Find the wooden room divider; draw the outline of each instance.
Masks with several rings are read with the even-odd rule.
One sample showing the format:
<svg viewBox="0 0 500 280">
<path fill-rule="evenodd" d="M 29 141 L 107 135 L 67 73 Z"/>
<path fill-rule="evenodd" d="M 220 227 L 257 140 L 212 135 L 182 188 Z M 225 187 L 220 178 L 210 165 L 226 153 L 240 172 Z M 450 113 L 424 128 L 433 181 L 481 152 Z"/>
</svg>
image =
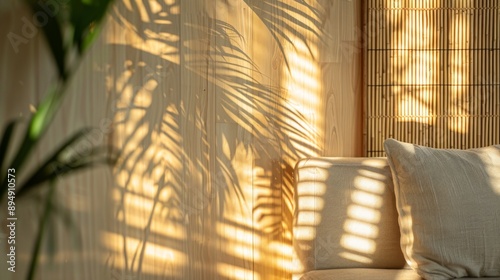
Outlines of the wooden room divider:
<svg viewBox="0 0 500 280">
<path fill-rule="evenodd" d="M 384 156 L 383 140 L 390 137 L 403 141 L 439 148 L 454 148 L 465 149 L 500 143 L 500 27 L 500 5 L 498 1 L 470 1 L 440 0 L 412 1 L 378 0 L 365 2 L 365 30 L 364 34 L 365 60 L 365 141 L 364 148 L 366 156 Z"/>
</svg>

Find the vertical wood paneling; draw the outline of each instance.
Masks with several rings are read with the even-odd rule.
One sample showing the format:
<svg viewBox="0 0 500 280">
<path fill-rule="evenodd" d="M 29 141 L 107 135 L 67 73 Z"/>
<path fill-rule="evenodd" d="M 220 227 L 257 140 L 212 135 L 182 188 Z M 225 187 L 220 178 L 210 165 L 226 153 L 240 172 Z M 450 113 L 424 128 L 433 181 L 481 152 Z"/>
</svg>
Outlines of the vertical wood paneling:
<svg viewBox="0 0 500 280">
<path fill-rule="evenodd" d="M 57 250 L 52 264 L 47 253 L 42 255 L 39 279 L 289 279 L 296 268 L 292 258 L 293 168 L 298 159 L 309 156 L 361 156 L 362 90 L 362 40 L 380 40 L 363 32 L 361 1 L 339 1 L 247 0 L 215 1 L 203 0 L 117 1 L 111 10 L 105 29 L 76 74 L 66 101 L 41 149 L 51 149 L 59 141 L 77 129 L 89 125 L 97 127 L 95 138 L 98 143 L 111 143 L 121 150 L 120 160 L 114 168 L 94 169 L 61 181 L 57 197 L 73 218 L 82 237 L 80 247 L 74 245 L 74 240 L 61 223 L 57 224 Z M 6 41 L 1 46 L 1 91 L 7 93 L 16 91 L 21 86 L 20 95 L 1 94 L 1 123 L 20 112 L 27 114 L 29 105 L 40 99 L 53 74 L 50 58 L 38 40 L 21 46 L 23 56 L 13 56 Z M 22 279 L 27 267 L 39 206 L 26 206 L 21 213 L 26 222 L 20 239 L 26 242 L 19 249 L 19 273 L 13 279 Z M 22 22 L 10 13 L 0 35 L 19 29 Z M 382 61 L 377 79 L 388 80 L 388 61 Z"/>
<path fill-rule="evenodd" d="M 321 71 L 322 79 L 321 84 L 324 95 L 324 113 L 324 156 L 360 156 L 362 152 L 362 144 L 360 136 L 362 132 L 362 93 L 363 75 L 362 58 L 363 48 L 362 41 L 374 40 L 369 32 L 363 31 L 361 1 L 324 1 L 326 9 L 325 37 L 324 42 L 320 46 Z"/>
</svg>

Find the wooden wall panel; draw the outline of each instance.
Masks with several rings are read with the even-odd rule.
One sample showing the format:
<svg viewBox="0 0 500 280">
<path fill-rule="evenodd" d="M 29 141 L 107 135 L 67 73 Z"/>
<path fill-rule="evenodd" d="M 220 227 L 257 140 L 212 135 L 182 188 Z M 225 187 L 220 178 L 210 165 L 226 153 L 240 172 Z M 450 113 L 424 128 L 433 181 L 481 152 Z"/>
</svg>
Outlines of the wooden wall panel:
<svg viewBox="0 0 500 280">
<path fill-rule="evenodd" d="M 322 84 L 325 97 L 324 101 L 325 105 L 324 152 L 325 156 L 362 156 L 362 151 L 362 129 L 363 125 L 362 108 L 363 63 L 362 59 L 363 49 L 362 41 L 366 35 L 363 29 L 362 1 L 331 1 L 325 25 L 325 41 L 322 45 L 321 58 Z"/>
<path fill-rule="evenodd" d="M 41 149 L 49 149 L 59 139 L 82 126 L 108 124 L 96 136 L 99 141 L 112 143 L 121 150 L 120 160 L 113 169 L 95 169 L 61 181 L 57 196 L 72 215 L 82 236 L 81 247 L 75 246 L 71 235 L 59 223 L 56 255 L 52 263 L 45 250 L 38 279 L 289 279 L 296 268 L 292 258 L 293 168 L 298 159 L 309 156 L 356 156 L 361 154 L 361 47 L 359 43 L 362 33 L 360 26 L 361 1 L 232 0 L 228 1 L 193 0 L 141 1 L 118 0 L 112 8 L 102 35 L 85 59 L 70 88 L 69 96 Z M 41 97 L 52 76 L 52 65 L 38 42 L 23 45 L 23 57 L 11 55 L 8 44 L 3 43 L 1 49 L 1 121 L 25 111 Z M 20 270 L 11 279 L 23 279 L 30 252 L 29 242 L 36 227 L 36 207 L 24 206 L 23 217 L 30 222 L 21 238 L 27 244 L 20 248 Z M 19 18 L 9 14 L 1 34 L 19 27 Z M 6 93 L 17 88 L 16 80 L 23 80 L 23 97 L 18 99 Z"/>
</svg>

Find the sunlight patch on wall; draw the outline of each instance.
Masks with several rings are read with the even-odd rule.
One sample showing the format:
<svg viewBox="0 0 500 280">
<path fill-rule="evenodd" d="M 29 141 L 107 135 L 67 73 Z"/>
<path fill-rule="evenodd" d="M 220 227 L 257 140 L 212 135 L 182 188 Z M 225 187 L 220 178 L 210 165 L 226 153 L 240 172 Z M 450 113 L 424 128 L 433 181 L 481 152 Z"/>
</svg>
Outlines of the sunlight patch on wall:
<svg viewBox="0 0 500 280">
<path fill-rule="evenodd" d="M 292 256 L 294 252 L 293 247 L 293 246 L 279 242 L 274 241 L 269 244 L 269 249 L 270 251 L 278 253 L 279 255 L 288 256 Z M 293 262 L 292 258 L 283 259 L 281 258 L 276 258 L 276 266 L 284 269 L 288 271 L 290 271 L 296 269 L 296 267 Z"/>
<path fill-rule="evenodd" d="M 462 133 L 468 133 L 469 125 L 469 116 L 468 109 L 463 107 L 464 101 L 467 97 L 467 89 L 464 85 L 469 84 L 470 80 L 468 76 L 470 66 L 469 64 L 470 58 L 467 51 L 463 51 L 469 48 L 470 44 L 470 17 L 463 13 L 457 13 L 450 23 L 450 39 L 451 47 L 456 50 L 450 52 L 450 81 L 452 85 L 450 88 L 451 99 L 450 97 L 449 113 L 452 117 L 448 121 L 448 126 L 452 131 Z"/>
<path fill-rule="evenodd" d="M 180 13 L 180 9 L 179 5 L 170 0 L 165 2 L 166 5 L 161 5 L 155 0 L 149 0 L 147 4 L 141 1 L 131 0 L 123 0 L 123 5 L 115 8 L 114 16 L 110 18 L 109 23 L 111 32 L 106 32 L 106 39 L 107 43 L 132 47 L 144 52 L 149 53 L 171 63 L 180 64 L 180 59 L 178 45 L 180 41 L 179 35 L 172 32 L 163 32 L 159 30 L 176 30 L 173 28 L 177 23 L 166 19 Z M 155 30 L 146 27 L 156 24 Z M 141 31 L 140 28 L 146 28 Z M 137 25 L 139 21 L 141 25 Z"/>
<path fill-rule="evenodd" d="M 295 239 L 302 241 L 311 241 L 315 239 L 316 237 L 316 227 L 312 226 L 308 226 L 296 225 L 293 230 Z"/>
<path fill-rule="evenodd" d="M 439 67 L 439 63 L 436 52 L 429 50 L 416 52 L 412 50 L 424 46 L 431 49 L 432 39 L 435 33 L 432 27 L 426 22 L 429 20 L 416 11 L 410 10 L 407 16 L 403 16 L 400 11 L 394 11 L 396 18 L 402 21 L 400 30 L 395 33 L 391 40 L 391 45 L 398 49 L 395 55 L 399 58 L 391 60 L 394 66 L 389 69 L 401 69 L 396 73 L 392 73 L 391 79 L 396 81 L 396 84 L 410 85 L 412 86 L 403 86 L 403 91 L 396 89 L 394 93 L 401 96 L 397 105 L 398 110 L 397 114 L 402 122 L 416 122 L 428 124 L 433 123 L 433 119 L 432 112 L 430 108 L 432 100 L 432 92 L 425 86 L 432 84 Z"/>
<path fill-rule="evenodd" d="M 183 275 L 183 267 L 188 264 L 187 255 L 181 251 L 187 235 L 186 227 L 182 215 L 182 203 L 177 189 L 180 171 L 183 167 L 179 144 L 181 137 L 178 131 L 179 110 L 176 103 L 165 104 L 163 108 L 162 82 L 163 74 L 157 74 L 163 68 L 143 58 L 149 56 L 134 43 L 149 48 L 138 41 L 130 42 L 131 38 L 126 36 L 137 36 L 130 30 L 126 31 L 121 27 L 108 34 L 117 38 L 116 44 L 123 44 L 126 49 L 134 49 L 130 52 L 144 55 L 133 60 L 127 60 L 115 70 L 117 74 L 110 74 L 107 80 L 108 91 L 114 94 L 112 101 L 114 117 L 113 137 L 116 146 L 121 147 L 121 154 L 114 171 L 115 185 L 112 191 L 114 223 L 109 223 L 108 232 L 102 233 L 101 242 L 111 252 L 106 258 L 106 266 L 118 273 L 160 275 Z M 150 48 L 148 52 L 155 52 L 154 48 Z M 157 59 L 163 64 L 162 57 Z"/>
<path fill-rule="evenodd" d="M 124 269 L 128 267 L 130 269 L 131 263 L 124 263 L 125 259 L 124 260 L 123 255 L 125 248 L 127 255 L 132 256 L 136 253 L 136 251 L 141 249 L 144 244 L 144 241 L 129 236 L 125 237 L 119 234 L 108 232 L 103 232 L 100 237 L 101 244 L 107 248 L 110 252 L 114 262 L 113 265 L 117 268 Z M 136 263 L 142 263 L 142 271 L 148 273 L 154 273 L 158 272 L 158 267 L 154 265 L 160 260 L 164 262 L 174 264 L 177 266 L 182 266 L 186 265 L 186 258 L 185 254 L 177 250 L 164 246 L 150 242 L 147 242 L 145 250 L 144 259 Z"/>
<path fill-rule="evenodd" d="M 247 269 L 236 266 L 230 264 L 222 263 L 218 263 L 216 268 L 218 273 L 222 276 L 228 277 L 230 279 L 238 279 L 245 280 L 247 279 L 260 280 L 260 276 L 259 275 L 254 273 L 251 269 Z"/>
<path fill-rule="evenodd" d="M 245 229 L 241 227 L 228 224 L 224 223 L 218 223 L 216 229 L 218 234 L 222 236 L 227 236 L 228 231 L 229 232 L 233 233 L 231 242 L 242 244 L 250 245 L 254 244 L 256 245 L 260 244 L 260 237 L 255 235 L 253 231 Z"/>
<path fill-rule="evenodd" d="M 322 116 L 317 113 L 321 111 L 321 73 L 319 65 L 315 58 L 318 54 L 315 42 L 308 42 L 307 46 L 300 38 L 296 38 L 294 34 L 289 34 L 291 40 L 294 44 L 285 49 L 285 59 L 287 60 L 289 68 L 285 64 L 283 67 L 283 73 L 289 73 L 282 80 L 282 86 L 285 88 L 288 95 L 287 102 L 290 104 L 285 106 L 290 106 L 300 114 L 300 117 L 293 117 L 293 120 L 286 121 L 300 131 L 306 129 L 311 136 L 316 142 L 307 144 L 313 144 L 310 148 L 304 143 L 304 136 L 297 133 L 290 133 L 289 137 L 297 144 L 296 148 L 304 155 L 312 156 L 317 154 L 318 146 L 322 141 L 319 134 L 322 121 Z"/>
<path fill-rule="evenodd" d="M 304 196 L 300 196 L 302 197 L 299 197 L 298 202 L 301 206 L 301 209 L 314 211 L 318 211 L 324 208 L 324 200 L 320 197 L 309 196 L 311 197 Z"/>
<path fill-rule="evenodd" d="M 260 261 L 261 259 L 261 254 L 259 250 L 254 250 L 254 249 L 253 245 L 249 246 L 239 245 L 233 245 L 229 247 L 228 246 L 228 251 L 225 253 L 230 253 L 235 256 L 243 259 L 249 257 L 247 256 L 252 256 L 253 261 Z"/>
</svg>

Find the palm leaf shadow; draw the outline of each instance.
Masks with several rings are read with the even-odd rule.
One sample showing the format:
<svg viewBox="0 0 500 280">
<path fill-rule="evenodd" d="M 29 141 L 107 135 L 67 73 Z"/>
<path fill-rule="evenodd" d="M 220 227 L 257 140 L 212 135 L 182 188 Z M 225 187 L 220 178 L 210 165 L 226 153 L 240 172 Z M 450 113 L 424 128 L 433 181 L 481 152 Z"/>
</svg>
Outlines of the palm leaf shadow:
<svg viewBox="0 0 500 280">
<path fill-rule="evenodd" d="M 210 162 L 215 144 L 207 141 L 207 125 L 204 113 L 197 113 L 193 116 L 183 115 L 183 105 L 191 99 L 174 92 L 165 93 L 167 76 L 186 71 L 206 81 L 207 87 L 214 90 L 209 93 L 194 93 L 194 98 L 208 98 L 200 94 L 216 94 L 219 104 L 206 110 L 216 114 L 216 120 L 237 123 L 246 134 L 251 135 L 252 141 L 246 141 L 237 138 L 232 146 L 243 145 L 245 149 L 259 155 L 263 162 L 255 161 L 256 165 L 268 166 L 272 162 L 272 177 L 276 177 L 267 188 L 278 189 L 271 197 L 258 197 L 253 211 L 259 208 L 283 207 L 282 199 L 291 203 L 292 167 L 284 160 L 304 156 L 296 147 L 300 146 L 312 151 L 316 149 L 314 142 L 317 137 L 305 123 L 306 117 L 288 103 L 286 90 L 262 84 L 255 76 L 262 76 L 254 61 L 240 45 L 243 37 L 235 28 L 226 22 L 208 17 L 209 26 L 202 26 L 192 23 L 181 23 L 187 30 L 204 38 L 215 38 L 217 44 L 206 49 L 188 49 L 177 32 L 175 24 L 166 23 L 179 23 L 179 15 L 166 13 L 174 4 L 168 5 L 162 0 L 154 10 L 147 1 L 132 1 L 133 9 L 115 9 L 112 14 L 113 18 L 124 27 L 134 32 L 144 40 L 155 40 L 173 49 L 178 48 L 178 55 L 191 57 L 180 65 L 160 60 L 157 55 L 136 47 L 114 44 L 113 48 L 118 52 L 136 53 L 137 61 L 129 61 L 130 76 L 113 89 L 116 99 L 128 99 L 130 103 L 116 109 L 116 126 L 126 125 L 128 132 L 124 135 L 122 147 L 133 145 L 137 148 L 124 154 L 116 170 L 117 174 L 127 174 L 119 189 L 121 196 L 116 215 L 128 215 L 126 196 L 136 196 L 151 199 L 152 203 L 145 227 L 139 229 L 123 223 L 121 231 L 142 241 L 129 261 L 126 235 L 123 239 L 123 252 L 127 273 L 140 275 L 146 245 L 151 234 L 151 222 L 156 208 L 167 219 L 179 224 L 185 223 L 186 215 L 190 216 L 190 222 L 203 223 L 198 217 L 206 207 L 214 207 L 220 217 L 224 211 L 226 200 L 231 189 L 238 195 L 240 207 L 245 207 L 244 191 L 237 175 L 238 171 L 230 163 L 236 151 L 232 150 L 229 157 L 218 155 L 214 161 L 222 167 L 218 173 L 212 167 L 204 168 L 203 163 Z M 245 1 L 263 22 L 276 41 L 279 49 L 284 53 L 283 41 L 293 46 L 297 38 L 308 45 L 304 32 L 308 32 L 319 38 L 324 38 L 317 30 L 321 30 L 321 13 L 303 1 L 297 1 L 294 7 L 282 1 Z M 187 153 L 180 137 L 184 129 L 203 136 L 200 150 L 211 151 L 198 154 Z M 203 177 L 202 181 L 210 185 L 199 188 L 185 184 L 186 177 L 194 176 L 192 169 L 166 168 L 165 161 L 182 163 L 186 166 L 195 166 L 194 171 Z M 153 196 L 147 196 L 132 188 L 134 178 L 155 178 L 153 184 L 157 187 Z M 149 81 L 153 81 L 160 85 L 149 93 L 151 100 L 148 105 L 137 105 L 135 101 L 140 98 L 142 85 Z M 133 17 L 133 11 L 146 10 L 148 21 L 135 24 L 127 20 Z M 276 237 L 290 228 L 279 221 L 268 228 Z M 148 147 L 155 143 L 161 143 L 155 149 L 168 156 L 162 160 L 148 154 Z M 186 193 L 199 196 L 198 205 L 186 205 Z M 156 236 L 177 249 L 182 250 L 182 246 L 165 236 Z M 168 188 L 173 194 L 167 199 L 161 198 L 160 193 Z M 158 177 L 152 172 L 157 168 L 163 169 L 166 175 Z M 229 139 L 234 136 L 223 132 L 218 137 Z M 160 31 L 174 36 L 161 36 L 153 35 Z M 109 74 L 116 79 L 122 74 L 118 72 Z M 153 108 L 171 108 L 160 112 Z M 287 216 L 291 213 L 290 209 L 281 214 Z M 180 41 L 170 40 L 176 36 L 180 37 Z M 133 115 L 141 115 L 139 119 L 133 120 Z M 298 22 L 297 16 L 307 20 Z M 165 141 L 157 141 L 158 134 Z M 293 39 L 287 34 L 296 34 Z M 290 67 L 283 54 L 284 62 Z"/>
</svg>

